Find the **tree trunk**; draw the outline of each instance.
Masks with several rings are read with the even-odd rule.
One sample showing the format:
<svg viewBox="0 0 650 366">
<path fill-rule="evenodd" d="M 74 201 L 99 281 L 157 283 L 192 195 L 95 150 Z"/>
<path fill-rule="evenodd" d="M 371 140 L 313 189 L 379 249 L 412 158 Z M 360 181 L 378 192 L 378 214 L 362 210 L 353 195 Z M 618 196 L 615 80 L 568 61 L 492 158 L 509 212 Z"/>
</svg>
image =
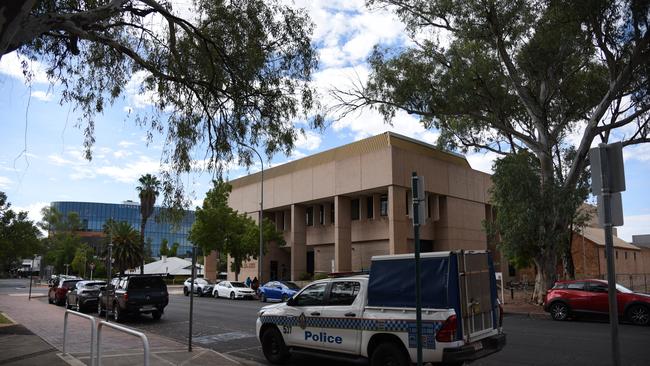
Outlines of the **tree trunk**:
<svg viewBox="0 0 650 366">
<path fill-rule="evenodd" d="M 535 287 L 531 299 L 531 301 L 537 304 L 542 304 L 545 298 L 546 290 L 552 287 L 557 279 L 556 269 L 557 261 L 557 254 L 550 251 L 545 254 L 534 259 L 536 265 L 537 273 L 536 272 Z"/>
<path fill-rule="evenodd" d="M 573 228 L 573 224 L 570 224 L 568 231 L 569 231 L 568 236 L 568 242 L 565 248 L 564 248 L 562 257 L 564 273 L 564 277 L 571 280 L 575 279 L 575 267 L 572 255 L 572 250 Z"/>
<path fill-rule="evenodd" d="M 143 217 L 142 216 L 141 225 L 140 236 L 140 240 L 141 248 L 140 248 L 142 256 L 142 261 L 140 265 L 140 274 L 144 274 L 144 260 L 145 254 L 144 256 L 145 251 L 144 232 L 146 225 L 147 219 L 149 218 Z"/>
</svg>

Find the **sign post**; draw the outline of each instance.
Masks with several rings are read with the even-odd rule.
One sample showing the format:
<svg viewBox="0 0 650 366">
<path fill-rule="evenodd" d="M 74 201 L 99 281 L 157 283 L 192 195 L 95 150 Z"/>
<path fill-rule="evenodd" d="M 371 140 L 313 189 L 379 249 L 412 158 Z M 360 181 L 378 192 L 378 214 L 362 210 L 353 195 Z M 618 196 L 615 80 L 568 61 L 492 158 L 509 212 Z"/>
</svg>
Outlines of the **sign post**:
<svg viewBox="0 0 650 366">
<path fill-rule="evenodd" d="M 422 366 L 422 330 L 421 287 L 421 280 L 420 275 L 421 271 L 420 264 L 420 249 L 419 226 L 424 222 L 425 217 L 420 210 L 421 201 L 424 201 L 424 182 L 422 177 L 418 177 L 416 172 L 412 172 L 412 205 L 414 234 L 415 256 L 416 295 L 416 333 L 417 355 L 417 365 Z"/>
<path fill-rule="evenodd" d="M 622 143 L 618 142 L 613 144 L 601 144 L 597 147 L 590 149 L 590 157 L 592 176 L 592 194 L 598 195 L 598 206 L 599 220 L 604 229 L 606 250 L 609 312 L 612 356 L 612 365 L 620 366 L 620 345 L 618 333 L 618 311 L 616 293 L 616 282 L 612 227 L 623 225 L 623 218 L 620 192 L 625 190 L 625 182 L 622 149 Z M 615 199 L 615 212 L 612 212 L 612 195 L 618 195 Z"/>
</svg>

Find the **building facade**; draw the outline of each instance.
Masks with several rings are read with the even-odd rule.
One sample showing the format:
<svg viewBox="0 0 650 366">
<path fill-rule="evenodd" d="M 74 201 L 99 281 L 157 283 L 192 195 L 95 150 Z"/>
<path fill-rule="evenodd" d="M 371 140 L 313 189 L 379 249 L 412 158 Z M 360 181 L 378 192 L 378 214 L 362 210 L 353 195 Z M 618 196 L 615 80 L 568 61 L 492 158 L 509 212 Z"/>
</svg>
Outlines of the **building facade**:
<svg viewBox="0 0 650 366">
<path fill-rule="evenodd" d="M 78 213 L 82 228 L 79 234 L 85 242 L 94 247 L 103 242 L 103 227 L 107 220 L 112 219 L 119 222 L 126 221 L 139 231 L 141 223 L 140 206 L 138 202 L 130 201 L 120 204 L 85 202 L 52 202 L 51 206 L 65 215 L 72 212 Z M 178 225 L 174 225 L 161 219 L 161 207 L 155 207 L 153 213 L 147 221 L 145 232 L 145 243 L 151 242 L 152 256 L 158 257 L 161 244 L 163 239 L 167 239 L 169 248 L 174 243 L 179 243 L 178 255 L 185 255 L 192 250 L 192 245 L 187 238 L 191 227 L 194 221 L 194 211 L 189 211 Z"/>
<path fill-rule="evenodd" d="M 368 269 L 373 255 L 410 253 L 414 251 L 413 228 L 410 217 L 411 203 L 411 176 L 413 171 L 424 178 L 427 207 L 427 221 L 420 229 L 421 251 L 440 251 L 458 249 L 490 249 L 482 222 L 491 219 L 488 190 L 491 184 L 490 175 L 472 169 L 463 156 L 443 151 L 422 142 L 393 133 L 389 132 L 326 151 L 266 170 L 263 177 L 264 217 L 274 222 L 277 229 L 283 232 L 286 245 L 280 247 L 271 243 L 263 260 L 262 282 L 272 279 L 298 280 L 317 273 L 357 271 Z M 258 218 L 262 174 L 256 173 L 231 181 L 232 191 L 229 200 L 230 206 L 240 212 L 246 212 L 254 218 Z M 258 269 L 256 260 L 245 264 L 239 278 L 256 277 Z M 216 277 L 216 254 L 212 253 L 206 260 L 206 278 Z M 228 279 L 235 279 L 234 273 L 228 272 Z"/>
</svg>

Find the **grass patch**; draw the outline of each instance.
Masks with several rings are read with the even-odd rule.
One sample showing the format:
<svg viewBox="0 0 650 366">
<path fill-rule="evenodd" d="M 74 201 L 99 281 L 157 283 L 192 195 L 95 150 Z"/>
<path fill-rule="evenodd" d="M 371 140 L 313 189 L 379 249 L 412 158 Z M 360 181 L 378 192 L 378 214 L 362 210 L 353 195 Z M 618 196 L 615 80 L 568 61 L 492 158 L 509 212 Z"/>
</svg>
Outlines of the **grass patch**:
<svg viewBox="0 0 650 366">
<path fill-rule="evenodd" d="M 12 322 L 8 319 L 1 313 L 0 314 L 0 324 L 12 324 Z"/>
</svg>

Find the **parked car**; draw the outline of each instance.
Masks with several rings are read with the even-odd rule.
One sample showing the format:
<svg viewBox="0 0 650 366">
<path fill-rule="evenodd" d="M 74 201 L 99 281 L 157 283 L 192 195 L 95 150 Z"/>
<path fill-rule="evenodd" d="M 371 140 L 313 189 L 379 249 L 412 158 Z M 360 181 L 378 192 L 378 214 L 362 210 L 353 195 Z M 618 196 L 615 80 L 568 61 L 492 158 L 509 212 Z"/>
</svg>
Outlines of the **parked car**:
<svg viewBox="0 0 650 366">
<path fill-rule="evenodd" d="M 106 311 L 112 314 L 115 321 L 120 321 L 127 315 L 151 314 L 155 320 L 160 319 L 169 300 L 167 288 L 162 276 L 158 275 L 129 275 L 129 276 L 118 278 L 114 278 L 107 286 L 102 288 L 98 305 L 98 312 L 100 316 Z"/>
<path fill-rule="evenodd" d="M 266 284 L 259 288 L 258 293 L 261 302 L 266 302 L 269 300 L 276 300 L 280 301 L 285 302 L 290 298 L 296 294 L 301 288 L 292 282 L 282 281 L 271 281 L 266 283 Z"/>
<path fill-rule="evenodd" d="M 200 296 L 210 296 L 213 292 L 214 285 L 208 281 L 202 278 L 195 278 L 194 285 L 194 293 Z M 191 287 L 192 282 L 190 277 L 184 283 L 183 292 L 185 296 L 189 295 Z"/>
<path fill-rule="evenodd" d="M 547 290 L 544 305 L 545 311 L 549 312 L 553 319 L 560 321 L 566 320 L 572 316 L 580 314 L 609 314 L 608 291 L 608 285 L 607 281 L 596 279 L 557 281 L 552 289 Z M 633 292 L 622 285 L 616 284 L 618 311 L 619 316 L 639 325 L 646 325 L 650 323 L 650 295 Z"/>
<path fill-rule="evenodd" d="M 73 308 L 76 310 L 81 312 L 85 310 L 96 309 L 100 293 L 100 287 L 105 286 L 107 282 L 101 281 L 80 281 L 76 283 L 75 287 L 68 292 L 66 296 L 66 308 L 69 309 Z"/>
<path fill-rule="evenodd" d="M 213 295 L 217 298 L 220 297 L 224 297 L 232 299 L 248 298 L 251 299 L 255 297 L 255 291 L 247 286 L 241 282 L 221 281 L 215 286 Z"/>
<path fill-rule="evenodd" d="M 51 304 L 64 305 L 66 300 L 66 296 L 69 291 L 75 288 L 76 284 L 82 280 L 81 278 L 73 279 L 65 278 L 61 278 L 55 284 L 51 285 L 48 291 L 48 302 Z"/>
</svg>

